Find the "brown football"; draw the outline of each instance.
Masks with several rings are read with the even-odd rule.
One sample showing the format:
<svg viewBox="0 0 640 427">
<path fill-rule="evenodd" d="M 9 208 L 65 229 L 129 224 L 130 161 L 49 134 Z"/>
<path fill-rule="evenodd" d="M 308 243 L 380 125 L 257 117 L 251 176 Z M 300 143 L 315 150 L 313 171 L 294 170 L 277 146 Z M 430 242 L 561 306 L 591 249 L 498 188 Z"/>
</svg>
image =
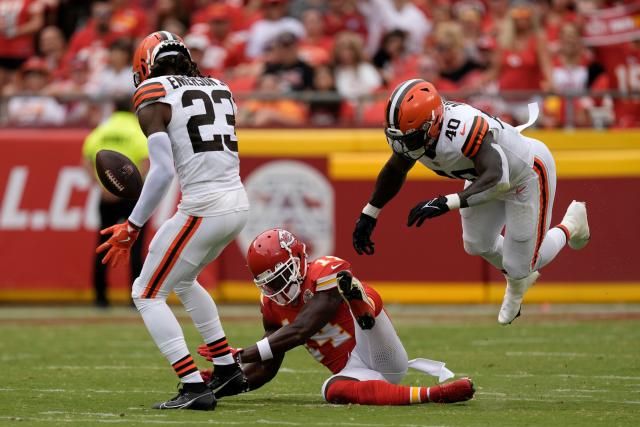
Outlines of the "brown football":
<svg viewBox="0 0 640 427">
<path fill-rule="evenodd" d="M 103 186 L 111 193 L 118 197 L 128 199 L 138 199 L 142 189 L 143 181 L 140 172 L 134 163 L 126 156 L 118 152 L 110 150 L 101 150 L 97 153 L 95 164 L 97 174 Z"/>
</svg>

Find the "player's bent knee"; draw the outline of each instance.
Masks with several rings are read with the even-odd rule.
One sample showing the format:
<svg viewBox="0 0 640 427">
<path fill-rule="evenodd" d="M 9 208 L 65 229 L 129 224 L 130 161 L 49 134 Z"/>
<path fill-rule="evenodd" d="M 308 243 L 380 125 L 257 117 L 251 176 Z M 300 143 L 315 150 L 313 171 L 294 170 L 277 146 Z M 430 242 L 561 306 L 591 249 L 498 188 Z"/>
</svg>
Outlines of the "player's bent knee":
<svg viewBox="0 0 640 427">
<path fill-rule="evenodd" d="M 474 256 L 483 256 L 488 255 L 492 253 L 492 247 L 488 247 L 487 245 L 475 242 L 468 241 L 464 240 L 463 243 L 464 249 L 467 254 Z"/>
<path fill-rule="evenodd" d="M 141 314 L 146 311 L 159 304 L 165 303 L 165 300 L 162 298 L 149 298 L 137 297 L 133 296 L 132 299 L 136 307 Z"/>
<path fill-rule="evenodd" d="M 343 396 L 341 392 L 341 388 L 333 387 L 332 386 L 339 382 L 350 381 L 354 381 L 356 382 L 360 380 L 354 378 L 342 376 L 333 376 L 326 380 L 322 387 L 321 393 L 323 397 L 328 403 L 332 403 L 336 404 L 343 403 L 346 396 Z"/>
<path fill-rule="evenodd" d="M 506 273 L 510 278 L 518 280 L 524 278 L 528 276 L 533 272 L 529 264 L 525 264 L 510 262 L 507 260 L 503 259 L 503 266 Z"/>
</svg>

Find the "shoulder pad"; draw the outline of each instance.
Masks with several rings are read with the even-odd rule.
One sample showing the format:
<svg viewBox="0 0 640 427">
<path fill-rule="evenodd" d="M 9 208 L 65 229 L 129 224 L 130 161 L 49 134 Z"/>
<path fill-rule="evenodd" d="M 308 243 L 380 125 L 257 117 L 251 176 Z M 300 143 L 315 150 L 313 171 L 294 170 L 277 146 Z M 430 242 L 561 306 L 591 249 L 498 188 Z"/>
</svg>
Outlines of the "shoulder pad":
<svg viewBox="0 0 640 427">
<path fill-rule="evenodd" d="M 158 100 L 167 95 L 165 87 L 161 79 L 154 79 L 145 82 L 138 87 L 133 96 L 133 100 L 134 110 L 138 110 L 141 106 L 158 101 Z"/>
</svg>

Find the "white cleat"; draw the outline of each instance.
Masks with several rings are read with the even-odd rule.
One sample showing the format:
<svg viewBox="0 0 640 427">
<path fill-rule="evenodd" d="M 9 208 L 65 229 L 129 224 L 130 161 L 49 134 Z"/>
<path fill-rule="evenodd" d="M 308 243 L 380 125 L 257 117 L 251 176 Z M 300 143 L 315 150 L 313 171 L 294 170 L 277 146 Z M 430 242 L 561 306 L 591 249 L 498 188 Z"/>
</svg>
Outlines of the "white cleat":
<svg viewBox="0 0 640 427">
<path fill-rule="evenodd" d="M 521 306 L 522 301 L 527 291 L 536 281 L 540 275 L 536 270 L 526 277 L 521 279 L 514 279 L 507 277 L 507 285 L 506 290 L 500 310 L 498 318 L 499 323 L 503 325 L 511 324 L 516 318 L 520 316 Z"/>
<path fill-rule="evenodd" d="M 567 229 L 569 235 L 568 246 L 575 250 L 579 250 L 585 247 L 589 241 L 590 237 L 590 233 L 587 216 L 586 205 L 584 202 L 578 202 L 574 200 L 569 206 L 560 224 Z"/>
</svg>

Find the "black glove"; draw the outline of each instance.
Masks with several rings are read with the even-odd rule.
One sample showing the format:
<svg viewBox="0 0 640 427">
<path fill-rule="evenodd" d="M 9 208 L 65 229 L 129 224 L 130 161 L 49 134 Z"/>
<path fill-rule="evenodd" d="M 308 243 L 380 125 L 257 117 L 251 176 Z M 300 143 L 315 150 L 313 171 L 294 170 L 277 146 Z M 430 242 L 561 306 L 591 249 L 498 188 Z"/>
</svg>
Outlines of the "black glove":
<svg viewBox="0 0 640 427">
<path fill-rule="evenodd" d="M 374 244 L 371 240 L 371 235 L 375 227 L 377 220 L 370 216 L 363 213 L 362 212 L 356 224 L 353 233 L 353 244 L 354 248 L 359 255 L 366 254 L 371 256 L 374 252 Z"/>
<path fill-rule="evenodd" d="M 447 199 L 445 196 L 439 196 L 436 198 L 421 202 L 414 207 L 409 213 L 408 222 L 409 227 L 415 223 L 419 228 L 426 219 L 433 218 L 445 214 L 450 210 L 446 203 Z"/>
</svg>

